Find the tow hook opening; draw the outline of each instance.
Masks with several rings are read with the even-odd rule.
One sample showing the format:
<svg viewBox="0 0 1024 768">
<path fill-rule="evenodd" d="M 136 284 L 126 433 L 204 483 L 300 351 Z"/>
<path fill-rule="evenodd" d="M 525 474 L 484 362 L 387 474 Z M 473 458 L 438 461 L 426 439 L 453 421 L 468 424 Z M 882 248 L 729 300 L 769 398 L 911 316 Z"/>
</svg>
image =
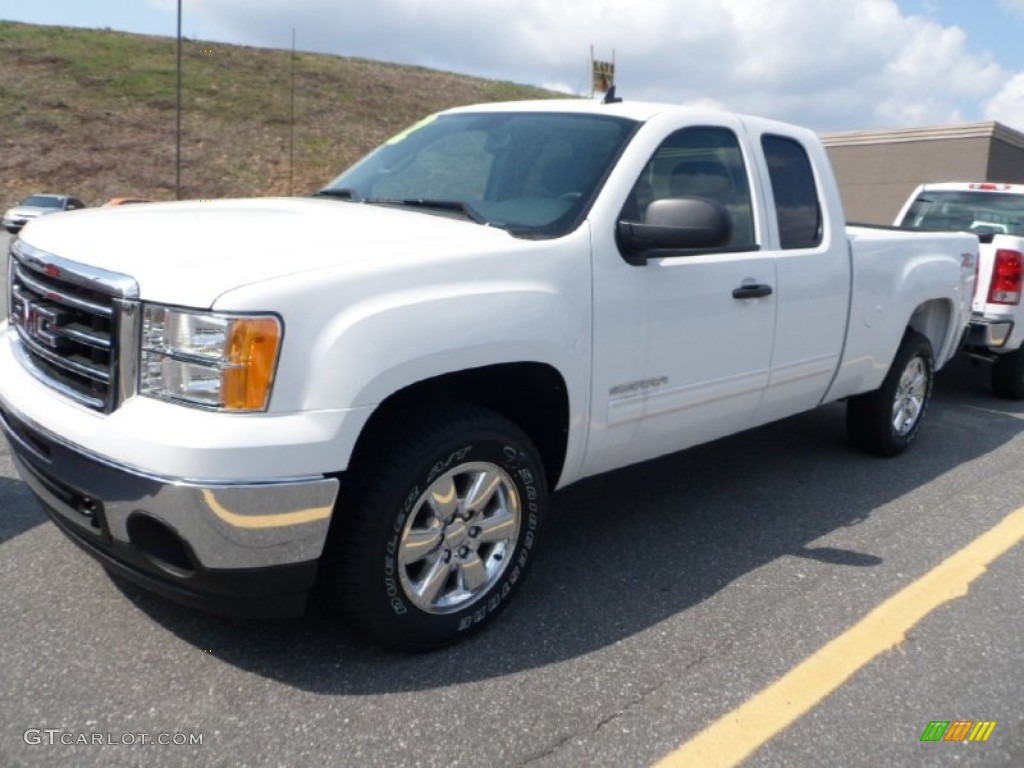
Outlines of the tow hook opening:
<svg viewBox="0 0 1024 768">
<path fill-rule="evenodd" d="M 97 519 L 100 505 L 97 501 L 89 497 L 83 496 L 75 500 L 75 508 L 80 514 L 89 519 L 91 524 L 95 527 L 99 527 Z"/>
<path fill-rule="evenodd" d="M 134 512 L 125 523 L 130 541 L 149 561 L 162 570 L 178 578 L 187 578 L 193 576 L 196 571 L 195 560 L 187 543 L 168 525 L 144 513 Z"/>
</svg>

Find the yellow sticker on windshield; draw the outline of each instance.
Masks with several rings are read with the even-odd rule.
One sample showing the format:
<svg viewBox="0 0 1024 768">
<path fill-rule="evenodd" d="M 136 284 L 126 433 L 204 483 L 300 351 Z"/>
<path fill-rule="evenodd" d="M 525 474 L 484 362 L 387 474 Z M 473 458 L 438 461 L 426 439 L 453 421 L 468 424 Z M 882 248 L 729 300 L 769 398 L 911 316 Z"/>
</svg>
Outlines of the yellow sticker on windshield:
<svg viewBox="0 0 1024 768">
<path fill-rule="evenodd" d="M 393 145 L 404 141 L 409 135 L 431 123 L 437 118 L 438 114 L 433 114 L 418 122 L 396 135 L 386 141 L 384 145 Z"/>
</svg>

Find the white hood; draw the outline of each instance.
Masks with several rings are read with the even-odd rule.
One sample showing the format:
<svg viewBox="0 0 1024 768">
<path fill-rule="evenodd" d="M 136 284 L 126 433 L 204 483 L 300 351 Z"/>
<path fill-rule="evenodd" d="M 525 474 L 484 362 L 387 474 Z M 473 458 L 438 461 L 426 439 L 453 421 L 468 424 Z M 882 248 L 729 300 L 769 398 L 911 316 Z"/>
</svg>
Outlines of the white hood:
<svg viewBox="0 0 1024 768">
<path fill-rule="evenodd" d="M 79 211 L 72 216 L 41 217 L 25 227 L 21 237 L 27 244 L 72 261 L 131 276 L 139 283 L 141 299 L 200 307 L 211 306 L 219 295 L 241 286 L 293 274 L 327 268 L 354 269 L 367 264 L 378 266 L 384 261 L 433 252 L 435 247 L 452 256 L 476 248 L 487 252 L 510 242 L 507 232 L 465 220 L 412 211 L 319 198 L 262 198 L 258 199 L 172 203 Z"/>
</svg>

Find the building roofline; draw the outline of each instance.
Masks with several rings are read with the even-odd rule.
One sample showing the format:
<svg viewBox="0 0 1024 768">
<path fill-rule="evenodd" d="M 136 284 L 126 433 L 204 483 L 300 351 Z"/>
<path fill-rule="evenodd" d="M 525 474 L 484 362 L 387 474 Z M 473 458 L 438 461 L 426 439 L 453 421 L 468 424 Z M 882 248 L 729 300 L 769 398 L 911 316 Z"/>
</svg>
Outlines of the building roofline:
<svg viewBox="0 0 1024 768">
<path fill-rule="evenodd" d="M 828 133 L 821 135 L 822 143 L 827 147 L 834 147 L 944 140 L 971 139 L 995 139 L 1024 150 L 1024 134 L 1001 123 L 993 121 L 982 122 L 908 128 Z"/>
</svg>

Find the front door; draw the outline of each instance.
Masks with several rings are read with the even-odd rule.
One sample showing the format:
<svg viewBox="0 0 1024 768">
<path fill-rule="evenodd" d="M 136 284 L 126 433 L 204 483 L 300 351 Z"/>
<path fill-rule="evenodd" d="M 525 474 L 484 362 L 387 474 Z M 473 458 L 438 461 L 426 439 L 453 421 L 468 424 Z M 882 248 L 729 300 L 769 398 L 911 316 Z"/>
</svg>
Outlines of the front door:
<svg viewBox="0 0 1024 768">
<path fill-rule="evenodd" d="M 585 474 L 671 452 L 749 427 L 769 381 L 777 299 L 774 255 L 759 250 L 748 165 L 733 126 L 726 124 L 685 128 L 669 135 L 649 159 L 627 202 L 622 217 L 641 220 L 650 201 L 667 197 L 697 196 L 723 203 L 731 215 L 734 236 L 726 246 L 708 251 L 660 254 L 642 266 L 632 266 L 619 256 L 601 252 L 602 243 L 595 243 L 595 341 L 591 425 Z"/>
</svg>

